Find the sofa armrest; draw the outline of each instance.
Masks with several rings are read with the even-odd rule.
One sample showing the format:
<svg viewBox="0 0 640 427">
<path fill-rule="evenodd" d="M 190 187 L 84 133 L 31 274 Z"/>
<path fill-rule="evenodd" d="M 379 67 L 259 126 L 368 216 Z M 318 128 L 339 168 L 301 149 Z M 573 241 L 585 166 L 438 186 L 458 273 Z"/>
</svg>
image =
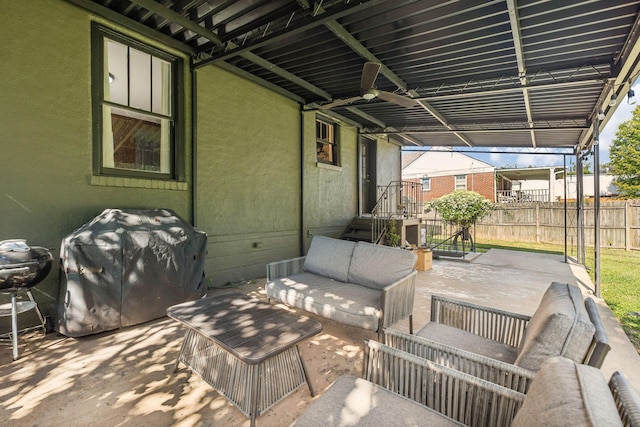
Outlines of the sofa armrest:
<svg viewBox="0 0 640 427">
<path fill-rule="evenodd" d="M 280 278 L 286 277 L 294 274 L 301 273 L 303 270 L 304 262 L 306 257 L 302 256 L 303 257 L 298 257 L 281 261 L 273 262 L 267 264 L 267 282 Z"/>
<path fill-rule="evenodd" d="M 383 288 L 381 298 L 381 308 L 382 310 L 381 323 L 377 332 L 381 332 L 383 328 L 389 327 L 389 326 L 412 315 L 415 295 L 415 284 L 417 272 L 413 272 L 401 279 Z"/>
<path fill-rule="evenodd" d="M 363 378 L 387 389 L 417 402 L 466 425 L 497 426 L 509 426 L 512 420 L 524 401 L 525 395 L 447 367 L 374 341 L 366 340 L 364 349 Z"/>
<path fill-rule="evenodd" d="M 431 321 L 436 322 L 460 329 L 514 347 L 519 347 L 531 316 L 505 311 L 436 295 L 431 296 Z"/>
<path fill-rule="evenodd" d="M 593 339 L 584 361 L 585 364 L 599 368 L 602 366 L 603 362 L 611 348 L 607 338 L 603 323 L 599 315 L 595 301 L 591 298 L 585 298 L 585 306 L 590 319 L 595 328 L 595 331 Z"/>
<path fill-rule="evenodd" d="M 454 369 L 510 389 L 526 394 L 530 384 L 535 375 L 533 371 L 494 359 L 436 342 L 420 336 L 413 335 L 390 329 L 385 329 L 384 333 L 386 345 Z"/>
</svg>

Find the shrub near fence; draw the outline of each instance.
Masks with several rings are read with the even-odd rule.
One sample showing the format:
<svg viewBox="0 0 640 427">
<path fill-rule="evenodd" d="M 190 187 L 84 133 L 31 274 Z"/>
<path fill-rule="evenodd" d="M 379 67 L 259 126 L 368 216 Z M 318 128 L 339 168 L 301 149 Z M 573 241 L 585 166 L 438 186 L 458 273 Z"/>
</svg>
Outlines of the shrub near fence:
<svg viewBox="0 0 640 427">
<path fill-rule="evenodd" d="M 517 241 L 531 241 L 535 242 L 564 244 L 565 228 L 565 206 L 562 201 L 552 203 L 534 203 L 498 205 L 492 213 L 476 223 L 475 231 L 477 240 L 484 238 Z M 631 201 L 602 201 L 600 211 L 601 246 L 630 250 L 640 250 L 640 199 Z M 585 246 L 594 246 L 594 207 L 592 202 L 585 202 L 583 213 L 584 217 L 585 239 Z M 578 228 L 577 212 L 575 203 L 567 203 L 567 233 L 570 244 L 575 244 Z"/>
</svg>

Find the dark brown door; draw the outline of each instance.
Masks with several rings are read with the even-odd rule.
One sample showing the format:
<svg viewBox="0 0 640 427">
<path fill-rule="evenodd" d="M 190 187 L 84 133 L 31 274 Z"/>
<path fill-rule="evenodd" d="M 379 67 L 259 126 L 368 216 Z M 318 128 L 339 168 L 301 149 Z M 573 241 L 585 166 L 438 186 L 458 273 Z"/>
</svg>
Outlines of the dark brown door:
<svg viewBox="0 0 640 427">
<path fill-rule="evenodd" d="M 361 186 L 362 208 L 362 213 L 370 213 L 375 205 L 376 201 L 376 141 L 366 138 L 361 138 Z"/>
</svg>

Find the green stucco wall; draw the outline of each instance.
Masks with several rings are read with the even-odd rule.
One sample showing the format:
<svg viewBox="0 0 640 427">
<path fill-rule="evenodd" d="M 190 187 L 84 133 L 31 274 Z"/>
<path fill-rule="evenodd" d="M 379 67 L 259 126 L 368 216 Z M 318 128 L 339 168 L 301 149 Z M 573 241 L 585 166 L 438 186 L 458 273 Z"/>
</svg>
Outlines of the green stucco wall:
<svg viewBox="0 0 640 427">
<path fill-rule="evenodd" d="M 377 173 L 376 180 L 378 186 L 387 186 L 390 182 L 397 181 L 401 181 L 401 147 L 394 143 L 389 142 L 386 138 L 377 138 L 377 150 L 376 165 Z"/>
<path fill-rule="evenodd" d="M 339 151 L 338 155 L 339 165 L 335 167 L 316 162 L 316 139 L 315 128 L 316 112 L 305 112 L 304 117 L 304 144 L 305 148 L 304 159 L 304 219 L 303 230 L 305 241 L 305 247 L 309 246 L 312 236 L 317 235 L 324 235 L 334 237 L 340 237 L 345 228 L 358 213 L 358 136 L 356 128 L 342 123 L 338 123 L 339 128 L 338 143 Z"/>
<path fill-rule="evenodd" d="M 137 182 L 141 189 L 121 180 L 112 180 L 101 185 L 92 185 L 92 129 L 90 79 L 90 29 L 92 17 L 85 11 L 60 0 L 0 1 L 0 14 L 2 21 L 0 28 L 0 182 L 0 239 L 25 238 L 30 244 L 48 247 L 56 260 L 52 271 L 44 282 L 33 289 L 34 296 L 46 314 L 53 315 L 58 296 L 57 261 L 62 238 L 107 208 L 135 207 L 148 208 L 164 207 L 173 209 L 187 220 L 191 217 L 189 183 L 183 184 L 186 190 L 162 190 L 156 181 Z M 187 169 L 190 163 L 190 136 L 185 150 Z"/>
<path fill-rule="evenodd" d="M 267 261 L 299 255 L 300 204 L 300 118 L 299 105 L 262 87 L 214 66 L 208 66 L 197 71 L 197 206 L 196 225 L 207 232 L 209 245 L 206 270 L 212 286 L 221 286 L 227 283 L 265 276 Z"/>
<path fill-rule="evenodd" d="M 96 21 L 174 54 L 178 53 L 61 0 L 33 0 L 29 2 L 0 0 L 0 41 L 0 219 L 0 240 L 25 237 L 31 244 L 48 247 L 56 259 L 52 272 L 43 283 L 34 288 L 34 294 L 45 314 L 53 315 L 58 297 L 57 261 L 62 238 L 107 208 L 170 208 L 205 231 L 209 237 L 206 271 L 211 287 L 265 276 L 266 262 L 304 255 L 313 235 L 337 236 L 358 212 L 358 131 L 351 125 L 340 123 L 339 145 L 340 166 L 332 167 L 316 163 L 315 112 L 302 112 L 296 102 L 212 65 L 196 71 L 196 135 L 193 149 L 191 133 L 191 74 L 185 57 L 185 115 L 186 131 L 183 148 L 185 181 L 173 182 L 97 177 L 92 174 L 91 62 L 91 22 Z M 382 140 L 378 146 L 378 185 L 400 177 L 399 148 Z M 195 182 L 191 182 L 192 150 L 196 152 Z"/>
</svg>

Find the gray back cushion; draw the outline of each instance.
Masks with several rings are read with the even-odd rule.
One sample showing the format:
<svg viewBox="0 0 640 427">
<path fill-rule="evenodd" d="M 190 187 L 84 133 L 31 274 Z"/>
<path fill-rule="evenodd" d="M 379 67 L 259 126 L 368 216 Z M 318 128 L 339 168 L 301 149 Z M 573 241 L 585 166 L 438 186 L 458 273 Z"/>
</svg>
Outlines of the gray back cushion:
<svg viewBox="0 0 640 427">
<path fill-rule="evenodd" d="M 356 245 L 355 242 L 331 238 L 323 236 L 314 236 L 304 262 L 304 270 L 309 272 L 340 281 L 344 282 L 348 282 L 348 275 L 352 254 Z"/>
<path fill-rule="evenodd" d="M 539 306 L 529 322 L 523 339 L 518 351 L 518 356 L 514 364 L 532 370 L 538 370 L 543 362 L 551 356 L 563 356 L 580 363 L 584 360 L 594 336 L 595 328 L 591 322 L 585 307 L 582 293 L 577 286 L 564 283 L 553 282 L 544 294 Z"/>
<path fill-rule="evenodd" d="M 533 426 L 618 426 L 622 425 L 615 403 L 603 374 L 599 369 L 590 366 L 577 364 L 565 358 L 555 356 L 544 363 L 534 379 L 529 389 L 523 405 L 518 412 L 512 423 L 512 427 Z"/>
<path fill-rule="evenodd" d="M 358 242 L 354 249 L 348 276 L 348 281 L 354 283 L 374 289 L 382 290 L 384 287 L 393 283 L 408 275 L 415 270 L 417 255 L 411 251 L 363 242 Z"/>
</svg>

